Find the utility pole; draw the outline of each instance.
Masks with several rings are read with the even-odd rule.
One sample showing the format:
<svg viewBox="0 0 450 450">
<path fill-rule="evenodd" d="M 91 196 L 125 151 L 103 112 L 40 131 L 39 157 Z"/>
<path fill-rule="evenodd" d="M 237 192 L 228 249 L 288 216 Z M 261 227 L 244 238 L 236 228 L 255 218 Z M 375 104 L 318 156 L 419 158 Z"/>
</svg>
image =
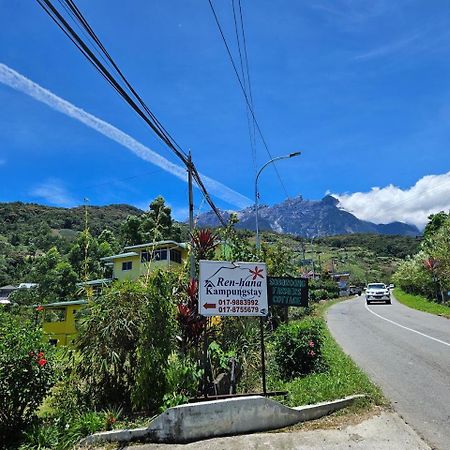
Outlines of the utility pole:
<svg viewBox="0 0 450 450">
<path fill-rule="evenodd" d="M 193 249 L 192 236 L 194 229 L 194 213 L 193 194 L 192 171 L 192 160 L 191 151 L 189 150 L 187 167 L 188 171 L 188 180 L 189 202 L 189 229 L 191 237 L 190 262 L 190 278 L 193 279 L 195 278 L 195 259 Z"/>
</svg>

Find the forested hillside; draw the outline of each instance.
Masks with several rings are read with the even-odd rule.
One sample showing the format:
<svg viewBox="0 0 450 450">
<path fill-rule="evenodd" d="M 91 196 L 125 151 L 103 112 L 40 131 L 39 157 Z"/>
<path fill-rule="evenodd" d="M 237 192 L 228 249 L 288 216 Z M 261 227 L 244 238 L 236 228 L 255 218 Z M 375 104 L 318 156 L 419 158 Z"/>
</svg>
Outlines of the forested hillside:
<svg viewBox="0 0 450 450">
<path fill-rule="evenodd" d="M 92 276 L 101 275 L 101 271 L 98 265 L 98 258 L 119 251 L 123 245 L 139 243 L 153 239 L 153 228 L 161 230 L 157 238 L 172 238 L 181 239 L 185 237 L 184 225 L 173 223 L 170 209 L 165 204 L 163 198 L 159 197 L 152 203 L 148 213 L 129 205 L 85 206 L 70 208 L 62 208 L 17 202 L 11 203 L 0 203 L 0 285 L 32 281 L 40 282 L 41 272 L 35 268 L 40 265 L 43 271 L 52 269 L 41 264 L 41 258 L 46 256 L 52 260 L 51 266 L 55 269 L 57 265 L 61 273 L 63 268 L 66 276 L 73 269 L 77 276 L 68 277 L 80 279 L 79 269 L 80 261 L 84 254 L 84 247 L 88 246 Z M 72 267 L 63 267 L 62 263 L 68 263 Z"/>
<path fill-rule="evenodd" d="M 389 235 L 365 234 L 350 234 L 344 235 L 324 237 L 316 240 L 318 243 L 338 248 L 344 249 L 350 247 L 360 247 L 372 252 L 378 256 L 385 257 L 389 257 L 404 258 L 409 255 L 413 255 L 418 251 L 421 239 L 409 236 Z"/>
<path fill-rule="evenodd" d="M 8 239 L 13 245 L 20 244 L 29 244 L 29 240 L 36 240 L 36 237 L 43 238 L 48 235 L 55 237 L 61 236 L 65 237 L 74 236 L 73 232 L 82 231 L 85 225 L 85 207 L 63 208 L 15 202 L 13 203 L 0 203 L 0 221 L 2 225 L 0 234 Z M 130 205 L 120 204 L 102 206 L 88 206 L 89 229 L 94 236 L 98 236 L 106 227 L 115 233 L 119 232 L 121 222 L 126 219 L 128 215 L 142 215 L 143 211 Z"/>
<path fill-rule="evenodd" d="M 70 297 L 72 290 L 61 290 L 61 286 L 72 285 L 83 278 L 82 273 L 86 246 L 88 250 L 88 265 L 90 278 L 101 277 L 108 275 L 98 262 L 100 258 L 120 251 L 124 246 L 163 239 L 188 240 L 187 225 L 174 222 L 163 198 L 159 197 L 152 202 L 147 213 L 129 205 L 87 206 L 67 209 L 16 202 L 0 204 L 0 286 L 32 281 L 41 283 L 48 293 L 53 291 L 54 296 Z M 290 251 L 292 263 L 298 267 L 300 272 L 313 269 L 317 272 L 332 270 L 350 271 L 352 282 L 362 284 L 370 280 L 388 280 L 401 259 L 418 252 L 419 240 L 413 237 L 369 234 L 354 234 L 308 239 L 270 232 L 262 232 L 262 240 L 270 246 L 276 246 L 279 242 Z M 253 242 L 254 232 L 246 230 L 237 230 L 241 240 Z"/>
</svg>

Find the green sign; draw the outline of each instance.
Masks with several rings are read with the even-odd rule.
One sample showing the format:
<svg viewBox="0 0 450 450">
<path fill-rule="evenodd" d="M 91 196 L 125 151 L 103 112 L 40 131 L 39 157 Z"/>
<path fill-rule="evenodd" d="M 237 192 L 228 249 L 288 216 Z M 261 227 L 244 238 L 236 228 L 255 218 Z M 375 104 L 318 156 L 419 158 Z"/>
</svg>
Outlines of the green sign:
<svg viewBox="0 0 450 450">
<path fill-rule="evenodd" d="M 289 306 L 306 307 L 308 306 L 308 278 L 280 277 L 267 277 L 267 285 L 269 305 Z"/>
</svg>

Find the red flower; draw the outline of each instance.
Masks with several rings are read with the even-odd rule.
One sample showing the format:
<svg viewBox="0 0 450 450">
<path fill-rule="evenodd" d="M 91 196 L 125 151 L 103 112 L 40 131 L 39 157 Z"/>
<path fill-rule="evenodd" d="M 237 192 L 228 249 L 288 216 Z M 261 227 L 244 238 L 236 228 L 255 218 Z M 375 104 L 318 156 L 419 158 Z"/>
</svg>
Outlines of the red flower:
<svg viewBox="0 0 450 450">
<path fill-rule="evenodd" d="M 42 351 L 37 354 L 37 359 L 42 359 L 44 356 L 44 351 L 43 353 Z"/>
<path fill-rule="evenodd" d="M 317 354 L 312 350 L 311 349 L 308 353 L 308 355 L 311 357 L 313 357 Z"/>
<path fill-rule="evenodd" d="M 198 284 L 197 280 L 193 279 L 190 279 L 189 283 L 186 290 L 188 295 L 191 298 L 189 299 L 193 299 L 197 297 L 198 289 Z"/>
<path fill-rule="evenodd" d="M 190 310 L 187 305 L 182 304 L 178 304 L 177 306 L 178 308 L 179 314 L 183 316 L 188 316 L 190 314 Z"/>
<path fill-rule="evenodd" d="M 38 365 L 42 367 L 46 365 L 47 361 L 46 359 L 42 358 L 38 360 L 37 361 Z"/>
<path fill-rule="evenodd" d="M 41 305 L 40 305 L 36 307 L 36 311 L 40 312 L 44 310 L 44 307 Z"/>
<path fill-rule="evenodd" d="M 254 276 L 252 276 L 252 280 L 256 280 L 257 277 L 264 278 L 262 274 L 263 270 L 262 267 L 260 270 L 256 265 L 254 270 L 249 269 L 250 273 Z"/>
<path fill-rule="evenodd" d="M 313 341 L 311 341 L 313 340 L 309 341 L 309 347 L 314 348 L 315 345 Z"/>
<path fill-rule="evenodd" d="M 438 267 L 439 263 L 439 262 L 432 257 L 429 258 L 424 260 L 423 263 L 426 269 L 433 271 Z"/>
</svg>

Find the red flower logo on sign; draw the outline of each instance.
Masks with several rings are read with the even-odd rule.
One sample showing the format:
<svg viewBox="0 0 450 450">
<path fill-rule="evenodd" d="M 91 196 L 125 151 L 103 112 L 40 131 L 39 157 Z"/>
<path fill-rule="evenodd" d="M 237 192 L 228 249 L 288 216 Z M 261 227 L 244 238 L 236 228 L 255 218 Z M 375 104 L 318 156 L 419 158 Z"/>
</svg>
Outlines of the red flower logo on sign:
<svg viewBox="0 0 450 450">
<path fill-rule="evenodd" d="M 252 280 L 255 280 L 259 277 L 263 279 L 264 278 L 262 274 L 263 273 L 263 269 L 261 268 L 260 270 L 256 265 L 254 270 L 250 269 L 249 270 L 252 275 Z"/>
</svg>

